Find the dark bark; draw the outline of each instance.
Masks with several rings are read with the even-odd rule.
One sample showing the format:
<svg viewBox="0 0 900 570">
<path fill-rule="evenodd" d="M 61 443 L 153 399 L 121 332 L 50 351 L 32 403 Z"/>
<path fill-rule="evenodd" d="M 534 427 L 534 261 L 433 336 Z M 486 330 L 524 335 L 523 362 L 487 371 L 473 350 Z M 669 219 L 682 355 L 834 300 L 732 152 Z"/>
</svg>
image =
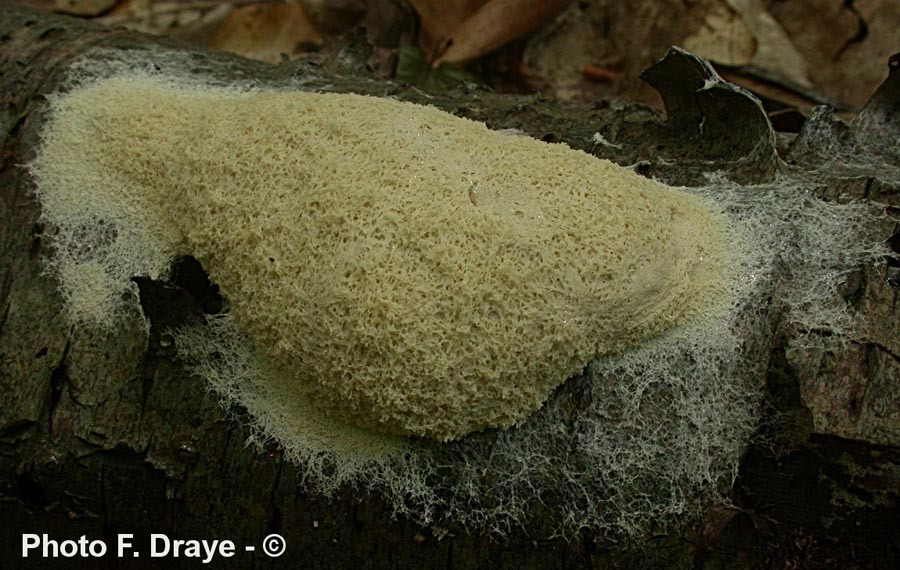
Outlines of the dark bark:
<svg viewBox="0 0 900 570">
<path fill-rule="evenodd" d="M 0 170 L 0 548 L 2 568 L 157 568 L 149 559 L 119 562 L 112 558 L 73 562 L 21 560 L 21 533 L 46 533 L 55 538 L 114 538 L 118 532 L 135 533 L 137 547 L 153 531 L 184 538 L 228 538 L 239 544 L 257 544 L 270 532 L 284 534 L 289 550 L 274 561 L 257 552 L 217 561 L 216 567 L 252 568 L 761 568 L 887 568 L 900 557 L 900 424 L 874 431 L 851 411 L 840 433 L 815 433 L 803 395 L 826 373 L 821 370 L 802 380 L 784 350 L 794 332 L 776 326 L 768 383 L 773 412 L 795 429 L 779 432 L 779 450 L 750 449 L 733 492 L 736 509 L 710 511 L 698 527 L 652 540 L 642 549 L 612 550 L 599 537 L 585 536 L 579 541 L 532 541 L 526 529 L 502 540 L 456 528 L 441 540 L 409 520 L 393 520 L 379 497 L 347 489 L 331 500 L 298 492 L 297 468 L 283 461 L 277 447 L 264 454 L 243 446 L 248 434 L 239 410 L 224 411 L 199 379 L 186 375 L 160 340 L 160 330 L 216 309 L 215 291 L 188 259 L 171 284 L 139 279 L 141 302 L 152 331 L 122 330 L 99 346 L 73 332 L 61 319 L 61 301 L 52 278 L 41 273 L 42 232 L 25 165 L 33 155 L 45 96 L 56 88 L 67 63 L 100 47 L 181 54 L 191 70 L 221 79 L 254 79 L 275 84 L 290 76 L 304 76 L 310 86 L 399 97 L 429 103 L 499 128 L 519 128 L 529 134 L 608 156 L 626 165 L 642 162 L 660 178 L 681 183 L 698 182 L 702 165 L 717 164 L 739 181 L 769 179 L 775 172 L 774 138 L 757 103 L 725 83 L 699 94 L 692 84 L 707 77 L 708 69 L 685 54 L 676 54 L 647 74 L 669 105 L 669 122 L 645 107 L 598 104 L 591 107 L 567 106 L 530 97 L 508 97 L 479 91 L 430 94 L 367 77 L 360 64 L 304 61 L 271 66 L 159 39 L 5 6 L 0 14 L 0 121 L 4 136 Z M 851 383 L 886 386 L 887 393 L 859 397 L 897 397 L 900 365 L 896 289 L 885 284 L 886 267 L 868 268 L 848 296 L 868 323 L 868 341 L 834 348 L 835 359 L 856 363 Z M 821 195 L 851 194 L 900 206 L 898 189 L 862 171 L 822 180 Z M 889 111 L 898 89 L 886 84 L 870 110 L 880 110 L 878 128 L 898 138 Z M 816 146 L 804 134 L 793 156 L 796 169 L 817 164 Z M 699 117 L 716 126 L 698 138 L 683 127 Z M 603 135 L 619 148 L 592 144 L 595 131 Z M 857 123 L 848 128 L 865 139 L 867 126 Z M 168 559 L 173 569 L 189 563 Z"/>
</svg>

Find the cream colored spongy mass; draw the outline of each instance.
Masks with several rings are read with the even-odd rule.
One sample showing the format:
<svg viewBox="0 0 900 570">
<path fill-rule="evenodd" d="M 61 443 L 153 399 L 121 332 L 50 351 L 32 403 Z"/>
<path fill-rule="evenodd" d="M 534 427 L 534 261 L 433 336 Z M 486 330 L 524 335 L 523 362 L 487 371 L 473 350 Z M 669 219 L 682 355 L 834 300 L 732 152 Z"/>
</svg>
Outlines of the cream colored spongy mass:
<svg viewBox="0 0 900 570">
<path fill-rule="evenodd" d="M 687 318 L 713 310 L 726 291 L 720 218 L 696 198 L 570 148 L 490 131 L 483 125 L 428 107 L 359 95 L 245 91 L 177 85 L 144 76 L 111 78 L 76 90 L 57 101 L 41 155 L 33 167 L 42 187 L 91 189 L 81 195 L 109 212 L 128 212 L 168 255 L 189 254 L 200 260 L 229 300 L 238 323 L 250 334 L 259 349 L 289 375 L 299 397 L 312 398 L 326 414 L 378 431 L 448 440 L 488 427 L 506 427 L 521 421 L 547 398 L 552 389 L 581 370 L 594 357 L 634 346 Z"/>
</svg>

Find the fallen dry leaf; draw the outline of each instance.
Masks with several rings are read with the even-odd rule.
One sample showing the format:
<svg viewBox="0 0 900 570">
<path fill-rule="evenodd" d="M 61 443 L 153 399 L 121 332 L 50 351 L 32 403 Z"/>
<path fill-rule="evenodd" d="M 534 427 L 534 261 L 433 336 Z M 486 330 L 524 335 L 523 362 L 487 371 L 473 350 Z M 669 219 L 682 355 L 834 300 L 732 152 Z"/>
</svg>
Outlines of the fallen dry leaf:
<svg viewBox="0 0 900 570">
<path fill-rule="evenodd" d="M 210 47 L 251 58 L 276 64 L 285 57 L 291 58 L 301 53 L 320 47 L 324 41 L 322 37 L 314 27 L 302 6 L 295 4 L 257 3 L 236 8 L 220 23 L 210 43 Z"/>
<path fill-rule="evenodd" d="M 741 67 L 750 65 L 783 84 L 807 88 L 812 86 L 809 76 L 809 67 L 807 61 L 794 44 L 782 25 L 768 10 L 764 0 L 717 0 L 699 8 L 703 13 L 702 26 L 679 43 L 682 47 L 715 63 L 735 67 Z"/>
<path fill-rule="evenodd" d="M 757 40 L 741 16 L 729 6 L 723 2 L 719 2 L 709 7 L 703 18 L 703 24 L 693 34 L 682 41 L 680 46 L 691 52 L 715 62 L 730 66 L 744 66 L 750 64 L 757 51 Z"/>
<path fill-rule="evenodd" d="M 97 19 L 101 23 L 112 26 L 122 26 L 135 31 L 157 35 L 167 35 L 203 45 L 207 45 L 220 21 L 232 10 L 232 3 L 215 0 L 192 0 L 177 2 L 156 2 L 149 0 L 122 0 L 113 11 Z"/>
<path fill-rule="evenodd" d="M 859 109 L 888 75 L 887 59 L 900 50 L 900 0 L 769 0 L 757 1 L 693 0 L 689 2 L 661 2 L 654 0 L 595 0 L 573 3 L 553 25 L 528 40 L 522 58 L 539 80 L 529 84 L 542 84 L 544 93 L 567 100 L 586 101 L 615 97 L 661 105 L 658 95 L 638 79 L 638 74 L 659 59 L 670 45 L 679 45 L 731 68 L 732 78 L 772 101 L 802 109 L 824 101 L 843 110 Z M 614 66 L 622 71 L 620 80 L 608 83 L 588 81 L 580 71 L 584 64 Z M 749 47 L 743 28 L 749 31 L 757 48 L 748 62 Z M 699 42 L 706 50 L 690 43 L 702 32 L 708 35 Z"/>
<path fill-rule="evenodd" d="M 490 0 L 409 0 L 419 16 L 420 22 L 419 45 L 425 54 L 433 54 L 437 53 L 445 48 L 451 34 L 463 21 Z"/>
<path fill-rule="evenodd" d="M 804 55 L 813 66 L 834 61 L 860 31 L 861 17 L 842 0 L 794 0 L 790 2 L 774 2 L 769 9 L 772 15 L 785 30 L 792 42 Z M 816 14 L 816 26 L 809 26 L 809 16 L 812 13 Z"/>
<path fill-rule="evenodd" d="M 572 0 L 490 0 L 449 32 L 449 47 L 433 62 L 434 67 L 443 63 L 465 64 L 479 58 L 504 45 L 535 30 L 563 11 Z"/>
<path fill-rule="evenodd" d="M 770 10 L 787 32 L 793 42 L 809 63 L 811 79 L 839 106 L 850 109 L 859 109 L 864 105 L 870 95 L 887 76 L 886 62 L 889 56 L 900 51 L 900 35 L 897 31 L 900 20 L 900 3 L 895 0 L 856 0 L 852 3 L 839 0 L 793 0 L 773 4 Z M 809 14 L 816 14 L 816 25 L 809 25 Z"/>
<path fill-rule="evenodd" d="M 784 29 L 767 10 L 763 0 L 725 0 L 729 7 L 739 14 L 756 41 L 757 49 L 750 63 L 756 67 L 766 71 L 787 84 L 792 84 L 806 88 L 812 87 L 807 62 L 791 41 Z"/>
</svg>

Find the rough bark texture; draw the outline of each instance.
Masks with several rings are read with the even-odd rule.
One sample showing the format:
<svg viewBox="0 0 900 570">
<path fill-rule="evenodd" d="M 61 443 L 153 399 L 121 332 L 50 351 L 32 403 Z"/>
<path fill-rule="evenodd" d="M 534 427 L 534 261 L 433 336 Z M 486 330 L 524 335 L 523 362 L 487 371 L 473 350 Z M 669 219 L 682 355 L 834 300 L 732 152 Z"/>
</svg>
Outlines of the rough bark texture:
<svg viewBox="0 0 900 570">
<path fill-rule="evenodd" d="M 797 331 L 776 327 L 768 383 L 773 412 L 790 429 L 779 435 L 777 449 L 750 449 L 733 492 L 736 508 L 711 511 L 697 528 L 651 540 L 642 549 L 616 550 L 594 535 L 575 542 L 531 540 L 526 530 L 502 540 L 456 528 L 442 538 L 410 521 L 394 520 L 379 498 L 349 489 L 331 500 L 298 492 L 298 473 L 274 448 L 264 454 L 244 446 L 249 432 L 240 421 L 240 410 L 225 412 L 199 379 L 184 374 L 158 333 L 217 303 L 201 272 L 188 261 L 170 284 L 139 279 L 143 311 L 152 324 L 149 337 L 137 323 L 108 338 L 75 335 L 61 318 L 61 302 L 53 279 L 41 273 L 42 229 L 36 222 L 40 207 L 29 197 L 30 179 L 21 165 L 31 159 L 41 118 L 43 95 L 53 91 L 66 64 L 95 47 L 188 51 L 195 49 L 158 39 L 5 6 L 0 13 L 0 125 L 4 129 L 0 174 L 0 521 L 0 565 L 4 568 L 152 568 L 160 561 L 141 560 L 34 561 L 19 558 L 22 532 L 45 532 L 55 538 L 111 538 L 120 532 L 135 533 L 137 547 L 152 531 L 185 538 L 228 538 L 239 544 L 257 544 L 272 531 L 286 536 L 287 554 L 273 561 L 260 552 L 217 560 L 216 568 L 890 568 L 900 556 L 900 405 L 900 330 L 897 323 L 897 289 L 886 284 L 887 266 L 863 270 L 846 293 L 866 324 L 866 342 L 826 345 L 819 360 L 799 362 L 787 348 Z M 704 65 L 679 52 L 647 74 L 670 107 L 668 121 L 641 107 L 601 104 L 590 107 L 565 106 L 531 97 L 509 97 L 476 92 L 430 95 L 367 77 L 357 62 L 366 58 L 349 48 L 344 63 L 318 66 L 302 61 L 273 67 L 221 54 L 197 52 L 190 56 L 196 70 L 224 79 L 256 77 L 265 82 L 302 74 L 310 86 L 394 96 L 429 103 L 499 128 L 518 128 L 535 136 L 604 154 L 626 165 L 640 162 L 666 181 L 697 183 L 701 165 L 720 164 L 741 182 L 770 179 L 780 167 L 761 109 L 727 84 L 697 94 L 691 83 L 704 80 Z M 823 183 L 822 196 L 850 195 L 900 205 L 899 189 L 858 171 Z M 895 75 L 871 106 L 888 141 L 897 139 Z M 819 164 L 823 156 L 802 133 L 790 156 L 796 168 Z M 720 126 L 697 135 L 685 129 L 698 116 Z M 869 123 L 847 127 L 859 137 L 869 136 Z M 604 137 L 615 146 L 593 144 L 595 131 Z M 842 380 L 838 394 L 832 381 L 837 369 Z M 832 405 L 845 393 L 849 408 Z M 169 558 L 170 568 L 194 565 Z M 833 402 L 830 410 L 809 402 Z"/>
</svg>

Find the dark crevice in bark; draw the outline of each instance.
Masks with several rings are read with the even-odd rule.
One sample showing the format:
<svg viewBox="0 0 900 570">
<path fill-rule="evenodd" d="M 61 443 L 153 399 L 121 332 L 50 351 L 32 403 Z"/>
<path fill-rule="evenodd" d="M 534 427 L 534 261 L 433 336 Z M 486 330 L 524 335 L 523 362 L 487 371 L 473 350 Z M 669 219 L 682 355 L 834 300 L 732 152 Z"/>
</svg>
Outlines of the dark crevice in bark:
<svg viewBox="0 0 900 570">
<path fill-rule="evenodd" d="M 32 420 L 22 419 L 10 423 L 4 426 L 0 430 L 0 440 L 7 440 L 11 442 L 20 439 L 38 425 L 38 423 Z"/>
<path fill-rule="evenodd" d="M 45 488 L 34 478 L 33 471 L 33 465 L 26 470 L 16 476 L 17 496 L 26 504 L 40 507 L 44 507 L 50 504 L 46 494 Z"/>
<path fill-rule="evenodd" d="M 156 376 L 156 357 L 152 354 L 153 348 L 148 344 L 147 350 L 143 362 L 143 373 L 141 377 L 141 402 L 139 420 L 142 425 L 147 409 L 148 403 Z"/>
<path fill-rule="evenodd" d="M 189 256 L 185 256 L 176 260 L 172 265 L 171 282 L 188 292 L 199 304 L 205 314 L 217 314 L 222 311 L 223 301 L 217 284 L 211 282 L 207 272 L 195 258 Z"/>
<path fill-rule="evenodd" d="M 11 293 L 14 280 L 15 272 L 13 265 L 9 264 L 4 272 L 3 280 L 0 286 L 0 305 L 3 309 L 3 313 L 0 317 L 0 334 L 2 334 L 4 330 L 10 308 L 9 299 Z"/>
<path fill-rule="evenodd" d="M 870 349 L 876 349 L 884 353 L 894 360 L 900 362 L 900 355 L 896 354 L 889 348 L 880 343 L 869 340 L 866 340 L 866 346 Z"/>
<path fill-rule="evenodd" d="M 9 315 L 10 307 L 8 303 L 4 305 L 0 305 L 3 309 L 2 315 L 0 315 L 0 334 L 3 334 Z"/>
<path fill-rule="evenodd" d="M 68 368 L 67 361 L 70 349 L 71 342 L 67 341 L 60 359 L 58 363 L 51 371 L 49 386 L 47 419 L 48 423 L 49 433 L 53 433 L 54 414 L 62 396 L 64 390 L 68 383 L 68 376 L 67 372 Z"/>
</svg>

